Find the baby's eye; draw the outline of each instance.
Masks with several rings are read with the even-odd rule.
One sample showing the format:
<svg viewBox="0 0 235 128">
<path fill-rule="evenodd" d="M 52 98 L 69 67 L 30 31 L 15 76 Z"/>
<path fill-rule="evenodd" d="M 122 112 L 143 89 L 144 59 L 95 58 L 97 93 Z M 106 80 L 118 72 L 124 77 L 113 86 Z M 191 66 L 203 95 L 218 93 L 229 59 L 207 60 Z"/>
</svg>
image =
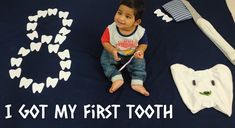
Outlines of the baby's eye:
<svg viewBox="0 0 235 128">
<path fill-rule="evenodd" d="M 211 83 L 214 87 L 215 85 L 215 81 L 213 80 L 211 80 Z"/>
<path fill-rule="evenodd" d="M 122 12 L 118 11 L 117 14 L 122 15 Z"/>
<path fill-rule="evenodd" d="M 133 17 L 129 16 L 126 16 L 127 19 L 131 19 Z"/>
<path fill-rule="evenodd" d="M 196 86 L 196 81 L 194 79 L 192 82 L 192 85 Z"/>
</svg>

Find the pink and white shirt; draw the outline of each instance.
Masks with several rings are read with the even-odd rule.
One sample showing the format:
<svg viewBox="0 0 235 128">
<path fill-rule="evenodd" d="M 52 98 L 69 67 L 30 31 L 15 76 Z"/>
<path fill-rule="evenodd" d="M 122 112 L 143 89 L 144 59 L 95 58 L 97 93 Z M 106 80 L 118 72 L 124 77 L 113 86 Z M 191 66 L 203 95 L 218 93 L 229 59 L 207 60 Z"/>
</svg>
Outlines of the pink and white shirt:
<svg viewBox="0 0 235 128">
<path fill-rule="evenodd" d="M 138 25 L 134 31 L 134 32 L 129 35 L 125 35 L 121 34 L 115 22 L 114 22 L 106 28 L 101 38 L 101 42 L 104 43 L 110 43 L 110 44 L 118 49 L 119 54 L 124 55 L 129 55 L 134 54 L 136 47 L 140 44 L 147 44 L 148 42 L 147 36 L 145 30 L 142 26 Z"/>
</svg>

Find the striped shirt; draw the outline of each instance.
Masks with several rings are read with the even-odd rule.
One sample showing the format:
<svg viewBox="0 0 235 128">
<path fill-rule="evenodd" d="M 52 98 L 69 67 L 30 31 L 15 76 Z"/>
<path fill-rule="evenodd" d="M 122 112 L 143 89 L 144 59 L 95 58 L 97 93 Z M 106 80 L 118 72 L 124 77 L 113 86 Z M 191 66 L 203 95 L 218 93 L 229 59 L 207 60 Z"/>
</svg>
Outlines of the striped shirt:
<svg viewBox="0 0 235 128">
<path fill-rule="evenodd" d="M 181 0 L 173 0 L 167 3 L 162 6 L 173 18 L 176 22 L 185 21 L 183 20 L 191 19 L 192 17 L 190 13 L 184 5 Z"/>
</svg>

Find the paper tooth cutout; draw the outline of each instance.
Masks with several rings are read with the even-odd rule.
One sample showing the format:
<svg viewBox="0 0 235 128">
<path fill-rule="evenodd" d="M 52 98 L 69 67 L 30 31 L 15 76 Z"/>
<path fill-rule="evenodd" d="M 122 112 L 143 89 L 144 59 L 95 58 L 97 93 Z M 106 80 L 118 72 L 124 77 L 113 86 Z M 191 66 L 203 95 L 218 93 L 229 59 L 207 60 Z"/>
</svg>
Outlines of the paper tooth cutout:
<svg viewBox="0 0 235 128">
<path fill-rule="evenodd" d="M 50 7 L 48 10 L 48 16 L 55 15 L 57 14 L 58 10 L 57 8 L 51 9 Z"/>
<path fill-rule="evenodd" d="M 28 49 L 23 48 L 25 47 L 21 47 L 18 53 L 18 55 L 22 55 L 23 57 L 29 54 L 30 52 L 30 50 Z"/>
<path fill-rule="evenodd" d="M 32 88 L 33 93 L 37 93 L 35 92 L 41 93 L 45 85 L 44 83 L 39 83 L 41 84 L 35 83 L 33 83 Z"/>
<path fill-rule="evenodd" d="M 166 15 L 159 9 L 156 9 L 158 10 L 155 10 L 154 14 L 158 15 L 156 16 L 159 17 Z"/>
<path fill-rule="evenodd" d="M 235 64 L 235 51 L 233 47 L 222 37 L 212 25 L 210 22 L 200 16 L 199 14 L 192 6 L 188 1 L 184 0 L 182 0 L 183 3 L 187 8 L 191 14 L 193 18 L 193 19 L 197 25 L 211 41 L 219 48 L 222 52 L 230 61 L 234 66 Z"/>
<path fill-rule="evenodd" d="M 60 61 L 60 65 L 62 70 L 67 69 L 65 68 L 70 69 L 71 65 L 72 60 L 71 62 L 71 60 L 66 60 L 68 61 Z"/>
<path fill-rule="evenodd" d="M 38 38 L 38 34 L 37 31 L 33 31 L 32 33 L 28 33 L 27 35 L 30 40 L 34 40 L 34 38 Z"/>
<path fill-rule="evenodd" d="M 34 15 L 36 16 L 28 16 L 29 21 L 33 22 L 31 21 L 33 21 L 37 22 L 38 18 L 38 15 Z"/>
<path fill-rule="evenodd" d="M 62 44 L 65 40 L 66 38 L 67 37 L 59 34 L 57 34 L 55 38 L 54 44 L 55 43 L 57 43 Z"/>
<path fill-rule="evenodd" d="M 48 44 L 51 42 L 52 38 L 52 36 L 51 35 L 47 36 L 48 35 L 42 35 L 41 38 L 41 42 L 44 43 L 46 42 Z"/>
<path fill-rule="evenodd" d="M 34 31 L 36 29 L 37 25 L 37 23 L 27 23 L 27 28 L 26 28 L 28 32 L 30 30 Z"/>
<path fill-rule="evenodd" d="M 21 58 L 16 58 L 12 57 L 11 60 L 11 65 L 12 67 L 15 66 L 19 67 L 21 64 L 23 60 L 23 58 L 19 57 Z"/>
<path fill-rule="evenodd" d="M 70 71 L 64 72 L 66 71 L 60 71 L 59 74 L 59 78 L 60 80 L 64 79 L 62 80 L 67 81 L 69 78 L 71 74 L 71 72 Z"/>
<path fill-rule="evenodd" d="M 20 88 L 24 87 L 26 89 L 32 84 L 33 80 L 34 79 L 28 79 L 24 77 L 22 77 L 20 81 L 19 89 Z"/>
<path fill-rule="evenodd" d="M 51 52 L 57 53 L 59 49 L 60 45 L 58 44 L 50 44 L 49 43 L 48 48 L 49 53 L 53 53 Z"/>
<path fill-rule="evenodd" d="M 37 14 L 39 18 L 41 17 L 45 18 L 47 15 L 47 10 L 41 11 L 43 10 L 39 10 L 38 9 Z"/>
<path fill-rule="evenodd" d="M 64 27 L 62 27 L 59 32 L 61 34 L 64 36 L 70 33 L 72 31 Z"/>
<path fill-rule="evenodd" d="M 71 19 L 63 19 L 62 22 L 63 26 L 68 26 L 69 28 L 72 24 L 73 20 Z"/>
<path fill-rule="evenodd" d="M 20 68 L 16 68 L 18 69 L 13 69 L 9 70 L 9 74 L 12 80 L 13 79 L 16 77 L 19 78 L 21 74 L 22 69 Z"/>
<path fill-rule="evenodd" d="M 67 12 L 59 11 L 59 18 L 67 19 L 66 18 L 68 17 L 69 13 L 70 12 Z"/>
<path fill-rule="evenodd" d="M 63 60 L 66 58 L 70 58 L 70 54 L 68 49 L 67 49 L 62 52 L 58 52 L 58 56 Z"/>
<path fill-rule="evenodd" d="M 181 64 L 175 64 L 171 66 L 171 72 L 175 83 L 177 87 L 182 99 L 186 106 L 190 109 L 192 113 L 196 113 L 201 110 L 205 108 L 210 108 L 212 107 L 219 111 L 226 114 L 226 115 L 231 116 L 232 112 L 233 90 L 233 85 L 232 76 L 231 72 L 227 66 L 220 64 L 218 64 L 213 67 L 209 69 L 196 71 Z"/>
<path fill-rule="evenodd" d="M 46 87 L 49 88 L 50 87 L 55 88 L 57 84 L 59 79 L 57 78 L 55 78 L 47 77 L 46 83 Z"/>
<path fill-rule="evenodd" d="M 167 22 L 169 22 L 173 20 L 172 18 L 167 15 L 165 15 L 162 17 L 162 21 L 163 20 Z"/>
<path fill-rule="evenodd" d="M 42 43 L 37 43 L 31 42 L 30 46 L 30 50 L 33 51 L 37 51 L 38 52 L 40 50 Z"/>
<path fill-rule="evenodd" d="M 163 16 L 162 19 L 164 21 L 169 22 L 173 20 L 173 19 L 164 13 L 159 9 L 156 9 L 154 12 L 155 15 L 156 13 L 157 17 L 159 17 Z"/>
</svg>

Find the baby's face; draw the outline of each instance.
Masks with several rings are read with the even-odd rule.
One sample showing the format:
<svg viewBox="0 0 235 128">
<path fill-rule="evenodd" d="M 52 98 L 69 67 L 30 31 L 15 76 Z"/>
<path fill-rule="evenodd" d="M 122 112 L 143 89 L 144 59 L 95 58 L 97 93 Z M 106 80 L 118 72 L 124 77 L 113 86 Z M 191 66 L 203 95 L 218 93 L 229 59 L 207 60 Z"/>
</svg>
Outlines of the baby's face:
<svg viewBox="0 0 235 128">
<path fill-rule="evenodd" d="M 131 30 L 137 26 L 135 25 L 138 25 L 135 19 L 134 10 L 135 9 L 129 8 L 130 7 L 124 5 L 120 5 L 118 10 L 117 11 L 115 15 L 114 20 L 116 24 L 119 29 L 127 30 Z"/>
</svg>

